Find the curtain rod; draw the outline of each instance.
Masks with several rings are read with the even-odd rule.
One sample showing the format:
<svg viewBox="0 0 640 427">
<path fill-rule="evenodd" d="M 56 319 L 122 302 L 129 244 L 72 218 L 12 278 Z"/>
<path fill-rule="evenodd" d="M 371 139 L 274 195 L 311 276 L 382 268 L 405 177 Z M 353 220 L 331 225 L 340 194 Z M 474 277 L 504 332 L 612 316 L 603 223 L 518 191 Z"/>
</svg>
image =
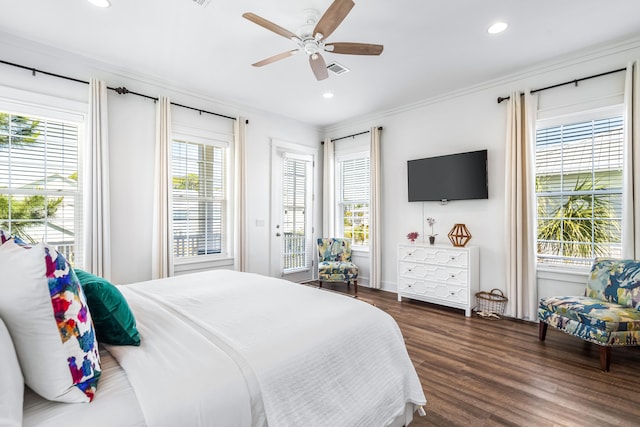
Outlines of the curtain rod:
<svg viewBox="0 0 640 427">
<path fill-rule="evenodd" d="M 353 137 L 369 133 L 371 132 L 368 130 L 362 132 L 333 139 L 331 139 L 331 142 L 335 142 L 341 140 L 349 138 L 353 138 Z M 383 130 L 383 127 L 378 127 L 378 130 Z M 321 141 L 321 144 L 324 145 L 324 141 Z"/>
<path fill-rule="evenodd" d="M 625 68 L 622 68 L 614 70 L 581 78 L 576 79 L 553 85 L 537 89 L 531 90 L 530 93 L 531 94 L 542 91 L 555 88 L 566 85 L 571 84 L 578 86 L 578 83 L 582 81 L 604 76 L 607 75 L 616 73 L 627 70 Z M 504 97 L 497 97 L 497 103 L 501 103 L 502 101 L 509 100 L 510 96 Z M 521 95 L 525 95 L 522 92 Z"/>
<path fill-rule="evenodd" d="M 34 77 L 38 73 L 63 79 L 79 83 L 88 84 L 90 82 L 59 74 L 53 73 L 38 69 L 2 60 L 0 60 L 0 63 L 30 71 Z M 107 89 L 114 91 L 119 94 L 131 94 L 155 101 L 154 102 L 158 101 L 158 98 L 128 90 L 126 87 L 117 87 L 115 88 L 107 86 Z M 171 105 L 193 110 L 201 113 L 205 113 L 229 119 L 236 120 L 236 118 L 212 112 L 171 102 Z"/>
</svg>

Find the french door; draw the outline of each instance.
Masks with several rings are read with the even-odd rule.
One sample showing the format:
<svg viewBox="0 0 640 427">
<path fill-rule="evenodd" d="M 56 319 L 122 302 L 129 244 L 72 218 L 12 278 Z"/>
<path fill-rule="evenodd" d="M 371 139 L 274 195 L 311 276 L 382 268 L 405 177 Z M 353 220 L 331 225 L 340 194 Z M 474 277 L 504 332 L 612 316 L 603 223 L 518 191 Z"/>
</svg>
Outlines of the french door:
<svg viewBox="0 0 640 427">
<path fill-rule="evenodd" d="M 274 142 L 272 153 L 272 186 L 271 245 L 271 275 L 275 277 L 282 277 L 288 280 L 299 282 L 312 279 L 313 245 L 313 179 L 314 155 L 286 144 Z"/>
</svg>

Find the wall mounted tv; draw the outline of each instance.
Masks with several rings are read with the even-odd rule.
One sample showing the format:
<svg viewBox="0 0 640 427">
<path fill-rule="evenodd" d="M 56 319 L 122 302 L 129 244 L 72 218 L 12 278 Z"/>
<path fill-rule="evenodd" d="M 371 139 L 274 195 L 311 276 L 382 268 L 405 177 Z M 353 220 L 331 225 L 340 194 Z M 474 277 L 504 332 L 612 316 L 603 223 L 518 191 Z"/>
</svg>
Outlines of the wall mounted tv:
<svg viewBox="0 0 640 427">
<path fill-rule="evenodd" d="M 407 161 L 408 179 L 408 198 L 409 202 L 426 201 L 438 201 L 445 202 L 451 200 L 482 199 L 488 199 L 487 168 L 487 149 L 478 151 L 469 152 L 412 160 Z"/>
</svg>

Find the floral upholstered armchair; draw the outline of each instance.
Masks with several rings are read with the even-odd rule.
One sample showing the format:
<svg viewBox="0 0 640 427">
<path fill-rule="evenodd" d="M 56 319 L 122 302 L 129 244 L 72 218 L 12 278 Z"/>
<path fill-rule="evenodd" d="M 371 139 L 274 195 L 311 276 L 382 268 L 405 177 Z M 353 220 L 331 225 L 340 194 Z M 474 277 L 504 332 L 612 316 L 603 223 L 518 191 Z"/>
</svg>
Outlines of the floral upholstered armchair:
<svg viewBox="0 0 640 427">
<path fill-rule="evenodd" d="M 319 286 L 322 287 L 322 282 L 346 282 L 348 286 L 352 281 L 354 284 L 355 292 L 357 295 L 357 287 L 358 267 L 352 262 L 350 241 L 338 238 L 318 238 L 317 242 L 318 248 L 318 276 Z"/>
<path fill-rule="evenodd" d="M 544 341 L 548 325 L 556 328 L 568 334 L 598 345 L 600 349 L 600 362 L 602 371 L 609 371 L 612 346 L 640 346 L 640 261 L 601 258 L 594 261 L 587 284 L 585 296 L 558 296 L 542 298 L 539 305 L 538 314 L 540 322 L 539 339 Z"/>
</svg>

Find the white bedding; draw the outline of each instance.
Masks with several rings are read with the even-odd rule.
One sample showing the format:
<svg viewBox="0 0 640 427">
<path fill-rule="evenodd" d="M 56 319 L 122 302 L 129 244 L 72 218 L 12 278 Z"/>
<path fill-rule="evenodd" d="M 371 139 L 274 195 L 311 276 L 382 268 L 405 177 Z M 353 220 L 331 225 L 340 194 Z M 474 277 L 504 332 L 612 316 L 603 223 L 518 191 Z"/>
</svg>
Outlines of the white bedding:
<svg viewBox="0 0 640 427">
<path fill-rule="evenodd" d="M 410 409 L 426 403 L 419 380 L 407 354 L 403 339 L 395 321 L 387 314 L 364 302 L 341 295 L 258 275 L 224 270 L 217 270 L 120 287 L 135 314 L 142 339 L 141 347 L 106 346 L 126 373 L 148 427 L 182 426 L 381 426 L 388 425 L 405 413 L 407 402 Z M 92 407 L 98 401 L 107 380 L 102 377 Z"/>
<path fill-rule="evenodd" d="M 101 348 L 100 353 L 102 373 L 99 383 L 99 390 L 92 403 L 62 403 L 45 400 L 29 389 L 25 390 L 23 421 L 23 427 L 55 427 L 76 425 L 83 426 L 145 427 L 145 421 L 135 394 L 128 381 L 125 373 L 114 358 L 105 350 Z"/>
</svg>

